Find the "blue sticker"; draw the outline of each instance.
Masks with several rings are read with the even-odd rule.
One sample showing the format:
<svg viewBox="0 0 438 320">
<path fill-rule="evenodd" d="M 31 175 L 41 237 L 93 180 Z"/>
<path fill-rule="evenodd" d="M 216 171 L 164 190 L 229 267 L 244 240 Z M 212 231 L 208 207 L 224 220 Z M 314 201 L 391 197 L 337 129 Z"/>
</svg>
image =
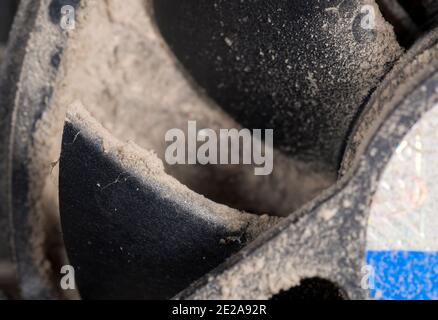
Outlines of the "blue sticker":
<svg viewBox="0 0 438 320">
<path fill-rule="evenodd" d="M 374 288 L 370 289 L 370 294 L 373 299 L 384 300 L 438 300 L 438 252 L 399 251 L 368 251 L 366 259 L 368 264 L 374 267 Z"/>
</svg>

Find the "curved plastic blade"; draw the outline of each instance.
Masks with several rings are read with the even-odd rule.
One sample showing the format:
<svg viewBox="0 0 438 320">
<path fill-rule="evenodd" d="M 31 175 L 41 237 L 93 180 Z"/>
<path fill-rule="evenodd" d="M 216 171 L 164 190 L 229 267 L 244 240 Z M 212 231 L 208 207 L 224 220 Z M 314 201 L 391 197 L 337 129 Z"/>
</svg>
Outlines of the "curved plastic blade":
<svg viewBox="0 0 438 320">
<path fill-rule="evenodd" d="M 60 164 L 60 205 L 63 233 L 70 261 L 75 268 L 77 283 L 83 299 L 137 298 L 154 299 L 170 298 L 218 265 L 262 231 L 273 225 L 278 219 L 265 216 L 249 215 L 212 202 L 192 192 L 164 172 L 161 162 L 153 153 L 147 152 L 132 144 L 123 144 L 113 138 L 83 110 L 77 108 L 70 112 L 65 126 Z"/>
</svg>

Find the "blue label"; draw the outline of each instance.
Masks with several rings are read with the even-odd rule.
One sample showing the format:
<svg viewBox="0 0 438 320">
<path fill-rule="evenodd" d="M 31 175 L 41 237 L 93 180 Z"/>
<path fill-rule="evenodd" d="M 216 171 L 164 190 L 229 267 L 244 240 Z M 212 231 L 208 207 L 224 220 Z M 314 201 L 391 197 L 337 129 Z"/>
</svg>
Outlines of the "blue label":
<svg viewBox="0 0 438 320">
<path fill-rule="evenodd" d="M 374 283 L 374 288 L 369 290 L 373 299 L 386 300 L 438 300 L 438 252 L 397 251 L 368 251 L 366 259 L 368 265 L 373 266 L 375 274 Z"/>
</svg>

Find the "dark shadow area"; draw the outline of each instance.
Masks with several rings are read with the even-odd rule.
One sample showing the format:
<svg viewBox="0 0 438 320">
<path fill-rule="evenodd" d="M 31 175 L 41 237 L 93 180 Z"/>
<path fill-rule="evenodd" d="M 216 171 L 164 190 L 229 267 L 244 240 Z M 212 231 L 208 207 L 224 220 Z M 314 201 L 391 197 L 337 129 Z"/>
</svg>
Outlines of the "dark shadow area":
<svg viewBox="0 0 438 320">
<path fill-rule="evenodd" d="M 423 32 L 427 30 L 437 21 L 438 11 L 438 2 L 435 0 L 398 0 L 402 7 L 407 11 L 414 21 L 420 28 Z"/>
<path fill-rule="evenodd" d="M 18 7 L 19 1 L 17 0 L 4 0 L 0 1 L 0 44 L 4 44 L 7 42 L 9 35 L 10 30 L 13 22 L 14 17 Z"/>
<path fill-rule="evenodd" d="M 418 25 L 414 20 L 411 14 L 413 12 L 407 10 L 401 5 L 399 1 L 393 0 L 376 0 L 377 3 L 382 14 L 386 21 L 392 25 L 398 41 L 401 46 L 405 48 L 411 47 L 420 34 L 420 29 Z"/>
<path fill-rule="evenodd" d="M 307 301 L 318 300 L 316 301 L 329 300 L 345 300 L 346 298 L 340 289 L 330 281 L 319 278 L 311 278 L 302 280 L 299 286 L 290 289 L 286 291 L 282 291 L 271 298 L 271 300 L 276 301 L 297 301 L 295 300 Z"/>
</svg>

